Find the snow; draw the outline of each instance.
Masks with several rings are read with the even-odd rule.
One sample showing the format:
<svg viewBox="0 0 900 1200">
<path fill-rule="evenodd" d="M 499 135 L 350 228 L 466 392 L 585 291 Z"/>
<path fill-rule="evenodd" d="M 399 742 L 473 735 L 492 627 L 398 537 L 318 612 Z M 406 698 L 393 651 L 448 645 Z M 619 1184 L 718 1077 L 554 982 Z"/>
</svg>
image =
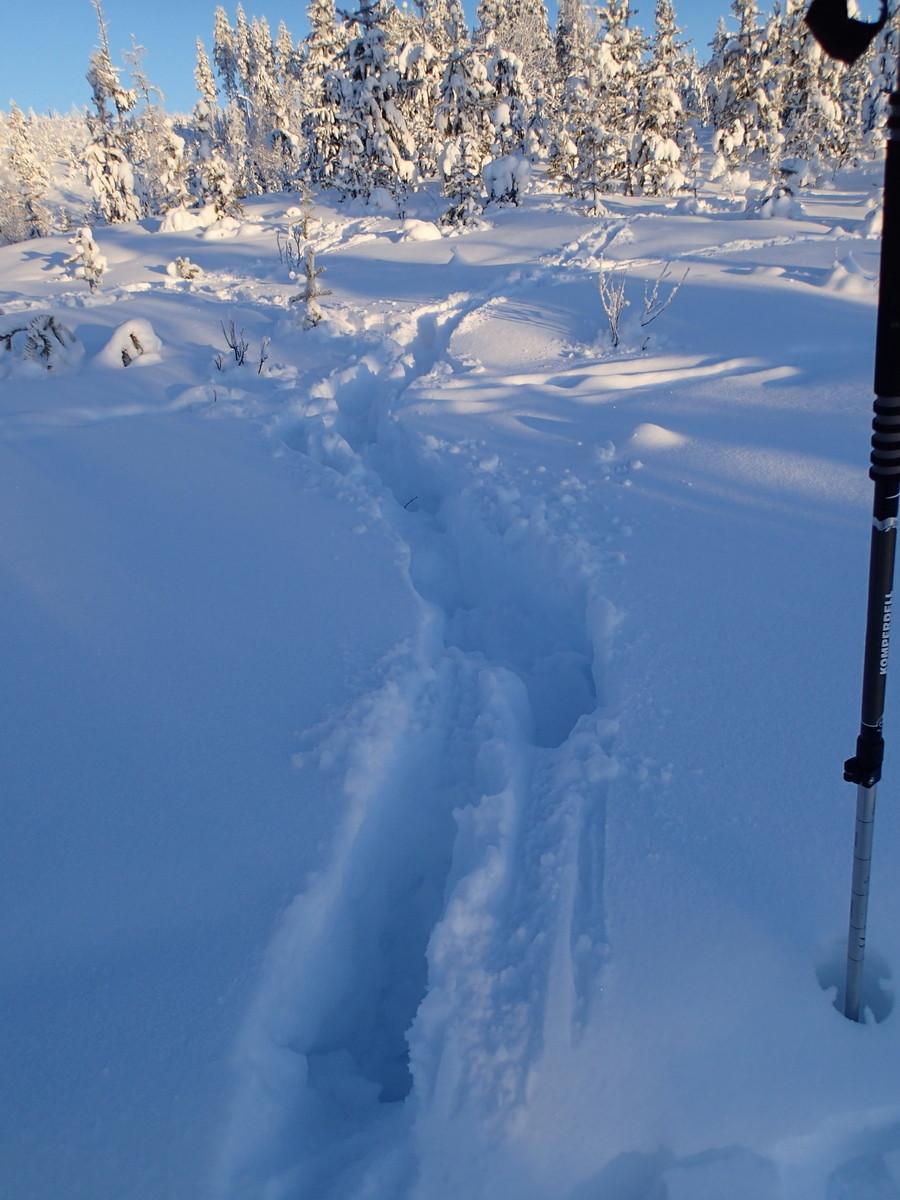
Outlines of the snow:
<svg viewBox="0 0 900 1200">
<path fill-rule="evenodd" d="M 866 224 L 875 165 L 760 221 L 712 187 L 692 203 L 609 196 L 602 219 L 572 212 L 536 173 L 518 208 L 488 207 L 478 228 L 436 236 L 437 196 L 412 193 L 402 217 L 318 199 L 309 232 L 328 287 L 321 324 L 306 331 L 288 301 L 297 288 L 275 245 L 292 212 L 288 196 L 247 200 L 244 219 L 211 225 L 182 216 L 94 231 L 109 266 L 96 293 L 64 273 L 64 236 L 0 249 L 3 325 L 51 312 L 78 339 L 62 373 L 33 364 L 0 380 L 0 640 L 6 824 L 2 850 L 4 1123 L 0 1132 L 0 1195 L 15 1200 L 184 1200 L 833 1200 L 900 1197 L 900 1045 L 891 978 L 900 958 L 895 704 L 889 693 L 885 785 L 876 834 L 865 1025 L 836 1012 L 846 934 L 854 799 L 840 772 L 856 736 L 871 498 L 867 468 L 878 243 Z M 622 271 L 633 322 L 614 351 L 596 287 L 601 264 Z M 683 285 L 650 327 L 636 321 L 666 262 Z M 166 273 L 177 256 L 202 268 L 189 286 Z M 232 321 L 249 346 L 241 365 L 224 344 Z"/>
<path fill-rule="evenodd" d="M 109 341 L 97 357 L 97 363 L 108 367 L 121 368 L 137 363 L 145 366 L 159 359 L 162 343 L 155 333 L 149 321 L 138 318 L 128 320 L 116 329 Z"/>
</svg>

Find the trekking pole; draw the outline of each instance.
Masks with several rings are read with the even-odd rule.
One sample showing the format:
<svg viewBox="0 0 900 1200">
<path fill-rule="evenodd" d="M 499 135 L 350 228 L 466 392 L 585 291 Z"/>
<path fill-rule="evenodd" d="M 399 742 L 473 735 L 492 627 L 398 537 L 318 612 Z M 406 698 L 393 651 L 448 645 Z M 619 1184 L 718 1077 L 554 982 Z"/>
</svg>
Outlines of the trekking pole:
<svg viewBox="0 0 900 1200">
<path fill-rule="evenodd" d="M 874 380 L 875 398 L 870 473 L 874 488 L 860 730 L 855 755 L 844 763 L 844 779 L 857 785 L 857 795 L 844 1010 L 845 1017 L 858 1023 L 863 1005 L 863 977 L 877 783 L 881 777 L 884 754 L 883 722 L 892 612 L 900 475 L 900 143 L 900 76 L 889 99 L 883 199 L 883 213 Z M 858 59 L 888 19 L 884 1 L 879 21 L 870 24 L 849 17 L 846 0 L 814 0 L 806 16 L 809 27 L 827 53 L 847 63 Z"/>
</svg>

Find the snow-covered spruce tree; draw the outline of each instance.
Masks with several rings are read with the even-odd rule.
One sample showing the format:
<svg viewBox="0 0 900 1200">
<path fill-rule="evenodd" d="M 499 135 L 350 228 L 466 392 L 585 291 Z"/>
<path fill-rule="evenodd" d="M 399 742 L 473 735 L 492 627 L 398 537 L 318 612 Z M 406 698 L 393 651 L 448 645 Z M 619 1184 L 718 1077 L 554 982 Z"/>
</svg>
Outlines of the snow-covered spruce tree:
<svg viewBox="0 0 900 1200">
<path fill-rule="evenodd" d="M 717 155 L 716 175 L 735 170 L 739 165 L 752 159 L 772 163 L 779 153 L 782 141 L 780 129 L 780 92 L 777 69 L 769 55 L 767 42 L 755 0 L 733 0 L 732 11 L 739 24 L 738 32 L 727 39 L 719 51 L 720 59 L 717 75 L 717 92 L 712 99 L 711 119 L 714 129 L 713 148 Z"/>
<path fill-rule="evenodd" d="M 133 40 L 132 50 L 124 56 L 131 67 L 134 89 L 143 102 L 130 116 L 126 125 L 128 156 L 135 169 L 135 189 L 140 199 L 143 212 L 154 214 L 164 213 L 189 203 L 188 168 L 185 139 L 176 131 L 174 121 L 166 113 L 163 106 L 164 98 L 159 89 L 149 82 L 143 70 L 143 59 L 147 51 Z"/>
<path fill-rule="evenodd" d="M 299 46 L 295 42 L 284 21 L 280 22 L 275 44 L 278 77 L 285 85 L 289 85 L 293 89 L 299 89 L 303 81 L 304 69 L 302 54 Z"/>
<path fill-rule="evenodd" d="M 453 53 L 460 53 L 468 46 L 470 39 L 464 11 L 460 0 L 413 0 L 421 17 L 424 39 L 430 45 L 434 47 L 445 63 Z"/>
<path fill-rule="evenodd" d="M 805 25 L 805 5 L 803 0 L 786 0 L 784 19 L 783 52 L 786 58 L 785 85 L 782 101 L 782 113 L 785 155 L 806 160 L 810 165 L 810 172 L 815 175 L 840 162 L 847 146 L 847 132 L 844 128 L 840 94 L 843 65 L 824 55 Z"/>
<path fill-rule="evenodd" d="M 606 214 L 601 198 L 608 184 L 606 151 L 609 135 L 601 110 L 599 72 L 595 61 L 589 59 L 583 66 L 582 74 L 569 76 L 564 87 L 561 109 L 564 123 L 557 135 L 550 162 L 551 170 L 562 188 L 575 198 L 587 201 L 591 213 L 598 216 Z"/>
<path fill-rule="evenodd" d="M 583 88 L 592 70 L 594 48 L 599 38 L 596 10 L 587 6 L 586 0 L 559 0 L 554 37 L 555 85 L 551 94 L 557 102 L 551 106 L 552 139 L 548 159 L 549 174 L 563 190 L 574 195 L 578 155 L 575 136 L 584 118 Z"/>
<path fill-rule="evenodd" d="M 867 86 L 860 113 L 861 134 L 864 145 L 870 153 L 880 151 L 884 145 L 885 129 L 889 96 L 895 86 L 898 58 L 900 54 L 900 38 L 893 22 L 889 22 L 883 29 L 873 45 L 871 54 L 867 58 Z"/>
<path fill-rule="evenodd" d="M 843 163 L 856 163 L 880 146 L 877 141 L 873 145 L 872 132 L 875 127 L 882 125 L 889 95 L 895 86 L 897 58 L 897 32 L 892 21 L 886 25 L 859 60 L 841 72 L 840 93 L 844 127 L 847 131 L 847 140 L 843 156 Z"/>
<path fill-rule="evenodd" d="M 545 0 L 507 0 L 500 24 L 495 31 L 495 43 L 517 58 L 522 65 L 522 77 L 529 91 L 551 88 L 555 82 L 556 72 L 554 45 Z"/>
<path fill-rule="evenodd" d="M 695 178 L 699 157 L 691 117 L 685 110 L 685 101 L 690 93 L 690 64 L 684 52 L 686 44 L 677 42 L 678 30 L 672 0 L 656 0 L 655 28 L 641 88 L 637 135 L 632 149 L 637 185 L 646 194 L 670 193 L 686 186 Z"/>
<path fill-rule="evenodd" d="M 266 20 L 258 17 L 249 22 L 242 5 L 237 4 L 236 23 L 233 29 L 221 8 L 216 13 L 213 56 L 219 71 L 227 101 L 222 122 L 224 149 L 231 163 L 238 191 L 242 194 L 281 190 L 295 175 L 300 144 L 299 119 L 295 117 L 292 104 L 293 84 L 280 75 L 278 52 Z"/>
<path fill-rule="evenodd" d="M 479 0 L 476 11 L 476 23 L 472 41 L 479 45 L 484 45 L 492 34 L 496 37 L 506 17 L 507 0 Z"/>
<path fill-rule="evenodd" d="M 186 141 L 176 129 L 174 119 L 163 114 L 161 119 L 154 126 L 150 147 L 155 167 L 153 199 L 155 211 L 163 213 L 185 206 L 192 199 L 189 183 L 190 164 L 187 152 Z"/>
<path fill-rule="evenodd" d="M 438 163 L 443 183 L 442 194 L 451 202 L 442 220 L 445 224 L 461 226 L 472 222 L 483 209 L 482 169 L 488 158 L 493 134 L 490 112 L 493 91 L 480 49 L 476 46 L 471 46 L 452 56 L 445 69 L 441 85 L 441 96 L 437 114 L 438 131 L 447 139 Z"/>
<path fill-rule="evenodd" d="M 134 169 L 128 155 L 128 134 L 124 118 L 134 107 L 137 101 L 136 92 L 121 85 L 118 69 L 112 65 L 106 24 L 100 0 L 92 0 L 98 19 L 100 34 L 100 45 L 92 56 L 86 78 L 91 85 L 95 114 L 88 118 L 91 139 L 84 151 L 84 162 L 88 180 L 101 213 L 109 224 L 137 219 L 142 215 L 141 204 L 135 188 Z"/>
<path fill-rule="evenodd" d="M 300 149 L 299 121 L 295 121 L 292 104 L 292 85 L 279 73 L 277 52 L 266 18 L 253 18 L 249 25 L 243 91 L 247 99 L 246 110 L 249 141 L 248 155 L 256 190 L 260 192 L 282 190 L 294 176 Z"/>
<path fill-rule="evenodd" d="M 494 158 L 514 153 L 520 153 L 524 150 L 527 133 L 532 113 L 532 96 L 524 77 L 524 63 L 515 54 L 497 44 L 487 44 L 491 54 L 487 64 L 488 79 L 494 92 L 490 113 L 494 134 L 490 152 Z"/>
<path fill-rule="evenodd" d="M 576 186 L 581 194 L 591 193 L 595 209 L 598 190 L 633 192 L 633 148 L 640 105 L 640 88 L 645 40 L 639 28 L 631 24 L 632 11 L 627 0 L 611 0 L 600 13 L 600 39 L 592 50 L 588 66 L 589 76 L 581 82 L 597 99 L 593 101 L 581 95 L 582 117 L 580 128 L 572 137 L 578 149 L 579 171 Z"/>
<path fill-rule="evenodd" d="M 42 202 L 50 185 L 50 177 L 48 171 L 35 152 L 31 136 L 31 123 L 12 101 L 7 125 L 8 141 L 8 159 L 14 182 L 15 193 L 21 207 L 21 218 L 27 238 L 38 237 L 49 231 L 49 216 Z"/>
<path fill-rule="evenodd" d="M 239 89 L 235 34 L 229 22 L 225 11 L 221 6 L 216 8 L 214 17 L 213 58 L 220 77 L 226 102 L 237 98 Z"/>
<path fill-rule="evenodd" d="M 344 76 L 342 124 L 343 138 L 342 151 L 335 182 L 344 195 L 368 198 L 375 189 L 383 188 L 400 199 L 413 178 L 416 147 L 396 102 L 399 75 L 388 51 L 385 27 L 389 10 L 384 0 L 359 0 L 359 10 L 346 18 L 358 26 L 359 34 L 350 41 L 343 56 Z"/>
<path fill-rule="evenodd" d="M 193 139 L 190 178 L 191 193 L 199 206 L 212 205 L 219 217 L 242 215 L 242 207 L 236 191 L 235 183 L 222 147 L 220 115 L 217 102 L 217 91 L 209 60 L 202 42 L 198 40 L 195 79 L 200 98 L 194 109 L 193 120 Z"/>
<path fill-rule="evenodd" d="M 195 84 L 200 98 L 200 103 L 204 105 L 207 112 L 214 117 L 218 110 L 218 90 L 210 61 L 203 43 L 201 39 L 197 39 L 197 62 L 194 73 Z"/>
<path fill-rule="evenodd" d="M 554 88 L 552 83 L 547 85 L 541 84 L 536 85 L 532 97 L 531 111 L 526 127 L 524 145 L 525 152 L 532 161 L 549 160 L 553 149 L 556 129 L 553 104 Z"/>
<path fill-rule="evenodd" d="M 251 45 L 251 29 L 242 5 L 238 3 L 236 7 L 236 20 L 234 34 L 234 52 L 237 76 L 237 93 L 233 100 L 244 113 L 245 117 L 249 117 L 249 81 L 252 69 L 251 65 L 253 53 Z"/>
<path fill-rule="evenodd" d="M 107 260 L 100 252 L 90 228 L 86 226 L 80 229 L 70 243 L 73 247 L 73 254 L 65 260 L 65 264 L 73 267 L 72 275 L 76 278 L 84 279 L 88 283 L 91 294 L 96 292 L 103 276 L 107 269 Z"/>
<path fill-rule="evenodd" d="M 311 0 L 307 12 L 310 28 L 305 44 L 305 67 L 303 100 L 304 112 L 302 128 L 305 139 L 304 173 L 312 182 L 328 184 L 334 179 L 341 153 L 341 136 L 340 121 L 343 102 L 342 77 L 338 69 L 338 56 L 346 43 L 338 29 L 334 0 Z"/>
<path fill-rule="evenodd" d="M 290 298 L 290 303 L 301 303 L 305 305 L 304 322 L 305 328 L 311 328 L 318 324 L 324 316 L 319 301 L 323 297 L 330 295 L 331 291 L 319 286 L 318 277 L 325 272 L 326 268 L 316 265 L 314 247 L 308 243 L 305 253 L 301 270 L 306 280 L 306 284 L 301 292 Z"/>
<path fill-rule="evenodd" d="M 583 76 L 571 74 L 566 80 L 552 127 L 553 131 L 548 158 L 548 174 L 561 190 L 575 196 L 578 162 L 578 149 L 573 136 L 578 126 L 577 95 L 583 88 Z"/>
<path fill-rule="evenodd" d="M 554 36 L 554 51 L 557 81 L 561 91 L 565 89 L 566 83 L 571 77 L 585 77 L 592 48 L 599 38 L 595 9 L 588 9 L 585 0 L 560 0 Z"/>
<path fill-rule="evenodd" d="M 730 40 L 724 16 L 718 16 L 715 33 L 709 45 L 709 55 L 701 70 L 702 98 L 701 119 L 704 126 L 712 127 L 719 97 L 724 87 L 725 63 L 725 49 Z"/>
<path fill-rule="evenodd" d="M 440 87 L 445 61 L 436 48 L 428 39 L 424 21 L 419 19 L 413 27 L 412 34 L 398 45 L 396 55 L 398 78 L 397 102 L 415 147 L 415 179 L 420 180 L 432 178 L 437 174 L 437 160 L 441 145 L 435 119 L 440 97 Z"/>
<path fill-rule="evenodd" d="M 222 153 L 221 158 L 226 167 L 229 177 L 229 184 L 239 203 L 246 195 L 255 194 L 258 182 L 247 146 L 246 114 L 239 101 L 231 100 L 227 105 L 222 115 Z"/>
</svg>

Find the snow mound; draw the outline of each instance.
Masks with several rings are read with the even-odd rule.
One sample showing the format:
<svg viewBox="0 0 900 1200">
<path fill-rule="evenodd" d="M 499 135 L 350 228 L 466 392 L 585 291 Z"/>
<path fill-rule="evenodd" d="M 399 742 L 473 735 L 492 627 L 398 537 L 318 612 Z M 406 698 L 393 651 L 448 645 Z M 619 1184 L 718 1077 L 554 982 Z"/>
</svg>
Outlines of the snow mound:
<svg viewBox="0 0 900 1200">
<path fill-rule="evenodd" d="M 216 214 L 213 205 L 208 205 L 201 209 L 187 209 L 183 207 L 176 208 L 166 213 L 161 222 L 159 232 L 166 233 L 187 232 L 209 226 L 216 222 Z"/>
<path fill-rule="evenodd" d="M 11 315 L 0 319 L 0 378 L 11 376 L 41 376 L 46 372 L 58 372 L 77 366 L 84 354 L 83 346 L 73 332 L 51 313 Z"/>
<path fill-rule="evenodd" d="M 394 196 L 387 188 L 381 187 L 377 187 L 372 190 L 368 200 L 368 206 L 369 210 L 386 215 L 396 215 L 397 211 L 397 202 Z"/>
<path fill-rule="evenodd" d="M 880 237 L 883 226 L 883 210 L 881 205 L 877 204 L 869 210 L 860 223 L 859 230 L 860 236 L 865 237 Z"/>
<path fill-rule="evenodd" d="M 531 164 L 525 157 L 511 154 L 496 158 L 483 167 L 482 176 L 485 187 L 491 200 L 507 200 L 516 202 L 520 194 L 527 185 L 531 175 Z"/>
<path fill-rule="evenodd" d="M 704 215 L 709 213 L 713 210 L 707 201 L 694 196 L 684 196 L 679 199 L 674 207 L 675 213 L 690 215 Z"/>
<path fill-rule="evenodd" d="M 223 240 L 236 238 L 243 224 L 234 217 L 226 216 L 217 221 L 204 230 L 201 236 L 206 240 Z"/>
<path fill-rule="evenodd" d="M 636 428 L 630 438 L 630 444 L 632 448 L 644 451 L 675 448 L 686 444 L 688 439 L 682 435 L 653 423 L 643 423 Z"/>
<path fill-rule="evenodd" d="M 155 333 L 149 321 L 142 319 L 133 319 L 124 323 L 117 328 L 107 344 L 97 357 L 97 363 L 110 367 L 126 367 L 141 360 L 145 363 L 158 361 L 162 343 Z"/>
<path fill-rule="evenodd" d="M 790 219 L 802 219 L 805 215 L 803 208 L 788 189 L 781 187 L 777 187 L 771 192 L 755 201 L 753 215 L 760 219 L 771 219 L 775 218 Z"/>
<path fill-rule="evenodd" d="M 422 241 L 439 240 L 442 236 L 439 228 L 432 222 L 410 218 L 405 220 L 401 224 L 401 241 Z"/>
<path fill-rule="evenodd" d="M 826 289 L 850 298 L 870 300 L 874 297 L 876 281 L 865 273 L 851 253 L 847 253 L 844 257 L 837 261 L 825 282 Z"/>
</svg>

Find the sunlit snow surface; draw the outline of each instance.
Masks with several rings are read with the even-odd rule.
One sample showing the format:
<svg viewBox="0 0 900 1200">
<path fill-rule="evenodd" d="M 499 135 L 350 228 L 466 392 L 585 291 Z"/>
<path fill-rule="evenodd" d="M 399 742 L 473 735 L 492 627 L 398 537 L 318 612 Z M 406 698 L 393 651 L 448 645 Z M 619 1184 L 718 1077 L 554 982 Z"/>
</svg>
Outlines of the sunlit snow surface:
<svg viewBox="0 0 900 1200">
<path fill-rule="evenodd" d="M 325 321 L 306 331 L 275 242 L 296 196 L 250 201 L 244 222 L 218 226 L 179 220 L 95 231 L 110 268 L 96 296 L 63 273 L 63 237 L 0 250 L 0 330 L 50 312 L 78 339 L 50 372 L 0 349 L 0 706 L 3 790 L 0 1195 L 11 1200 L 895 1200 L 900 1200 L 900 1035 L 890 976 L 900 969 L 896 707 L 890 694 L 870 915 L 869 1023 L 853 1026 L 836 1011 L 847 915 L 854 797 L 840 774 L 856 736 L 871 486 L 866 478 L 878 241 L 866 235 L 878 166 L 806 195 L 792 218 L 751 219 L 727 196 L 690 206 L 611 198 L 603 220 L 574 213 L 539 178 L 520 209 L 489 209 L 478 231 L 438 236 L 436 198 L 420 194 L 397 219 L 319 200 L 311 233 L 323 275 Z M 614 350 L 595 281 L 615 263 L 625 272 L 628 303 Z M 679 292 L 658 319 L 642 328 L 645 298 L 668 261 Z M 225 344 L 232 320 L 249 345 L 240 367 Z M 191 282 L 166 269 L 179 256 L 203 271 Z"/>
</svg>

